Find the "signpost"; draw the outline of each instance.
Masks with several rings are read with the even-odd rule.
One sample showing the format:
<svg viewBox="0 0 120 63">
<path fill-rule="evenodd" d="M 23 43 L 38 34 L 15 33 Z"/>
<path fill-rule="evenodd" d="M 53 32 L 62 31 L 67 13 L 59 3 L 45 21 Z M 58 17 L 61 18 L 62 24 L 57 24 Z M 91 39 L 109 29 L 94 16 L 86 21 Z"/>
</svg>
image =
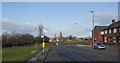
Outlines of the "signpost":
<svg viewBox="0 0 120 63">
<path fill-rule="evenodd" d="M 43 37 L 42 48 L 43 46 L 43 51 L 44 53 L 45 44 L 44 40 L 44 36 L 41 36 L 42 39 Z"/>
</svg>

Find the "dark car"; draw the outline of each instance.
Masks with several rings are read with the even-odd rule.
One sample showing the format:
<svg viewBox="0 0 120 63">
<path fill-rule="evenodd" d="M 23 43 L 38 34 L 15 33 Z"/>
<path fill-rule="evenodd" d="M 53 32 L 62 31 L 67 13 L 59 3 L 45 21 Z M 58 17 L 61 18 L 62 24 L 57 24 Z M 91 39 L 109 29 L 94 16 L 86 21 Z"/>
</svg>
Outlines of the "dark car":
<svg viewBox="0 0 120 63">
<path fill-rule="evenodd" d="M 106 48 L 104 44 L 103 46 L 103 43 L 99 43 L 97 42 L 93 44 L 94 49 L 99 49 L 97 50 L 101 49 L 105 49 Z"/>
</svg>

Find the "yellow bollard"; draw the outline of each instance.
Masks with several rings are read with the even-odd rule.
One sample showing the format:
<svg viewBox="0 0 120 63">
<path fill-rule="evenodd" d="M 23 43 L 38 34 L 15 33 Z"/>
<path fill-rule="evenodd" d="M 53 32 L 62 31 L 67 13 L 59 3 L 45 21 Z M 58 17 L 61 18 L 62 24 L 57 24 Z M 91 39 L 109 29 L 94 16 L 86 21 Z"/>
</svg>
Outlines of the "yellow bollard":
<svg viewBox="0 0 120 63">
<path fill-rule="evenodd" d="M 44 53 L 45 44 L 44 39 L 44 35 L 40 37 L 43 38 L 43 44 L 42 42 L 43 51 Z"/>
<path fill-rule="evenodd" d="M 43 51 L 44 53 L 45 43 L 45 42 L 42 43 Z"/>
<path fill-rule="evenodd" d="M 43 51 L 44 53 L 44 49 L 43 47 Z"/>
</svg>

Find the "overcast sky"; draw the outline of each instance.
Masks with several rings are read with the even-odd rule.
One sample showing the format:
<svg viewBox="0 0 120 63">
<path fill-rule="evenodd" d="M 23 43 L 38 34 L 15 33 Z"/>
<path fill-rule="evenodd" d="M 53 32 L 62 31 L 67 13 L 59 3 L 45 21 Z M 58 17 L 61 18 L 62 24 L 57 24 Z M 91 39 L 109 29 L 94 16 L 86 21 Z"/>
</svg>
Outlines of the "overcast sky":
<svg viewBox="0 0 120 63">
<path fill-rule="evenodd" d="M 118 4 L 117 2 L 53 2 L 19 2 L 17 3 L 13 2 L 9 2 L 5 3 L 5 1 L 2 5 L 2 31 L 5 32 L 10 32 L 14 31 L 22 33 L 28 33 L 28 32 L 35 35 L 37 33 L 35 29 L 35 25 L 36 26 L 41 23 L 41 25 L 42 23 L 45 27 L 44 31 L 46 35 L 50 37 L 54 36 L 55 32 L 58 36 L 60 31 L 62 31 L 65 36 L 71 35 L 71 34 L 75 36 L 80 37 L 91 36 L 92 25 L 92 21 L 91 16 L 93 15 L 89 12 L 92 10 L 94 10 L 95 14 L 95 25 L 100 26 L 105 26 L 111 24 L 112 19 L 116 19 L 117 22 Z M 78 24 L 73 24 L 76 23 Z"/>
</svg>

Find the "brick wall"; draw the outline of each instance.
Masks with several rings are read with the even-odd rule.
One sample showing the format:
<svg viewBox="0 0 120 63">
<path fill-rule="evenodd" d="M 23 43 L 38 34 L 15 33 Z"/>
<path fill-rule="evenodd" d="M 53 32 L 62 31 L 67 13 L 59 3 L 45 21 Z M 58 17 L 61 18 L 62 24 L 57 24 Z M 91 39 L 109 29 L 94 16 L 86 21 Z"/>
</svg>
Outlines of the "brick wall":
<svg viewBox="0 0 120 63">
<path fill-rule="evenodd" d="M 100 31 L 95 28 L 94 29 L 94 36 L 95 42 L 103 42 L 103 38 Z"/>
<path fill-rule="evenodd" d="M 119 33 L 119 28 L 115 28 L 118 30 L 116 31 L 118 32 L 114 33 L 114 29 L 111 29 L 111 33 L 110 34 L 108 29 L 107 32 L 109 33 L 105 34 L 104 33 L 104 37 L 107 37 L 109 42 L 112 38 L 113 40 L 113 37 L 117 36 L 120 32 Z M 110 37 L 111 37 L 111 38 L 110 39 Z"/>
</svg>

